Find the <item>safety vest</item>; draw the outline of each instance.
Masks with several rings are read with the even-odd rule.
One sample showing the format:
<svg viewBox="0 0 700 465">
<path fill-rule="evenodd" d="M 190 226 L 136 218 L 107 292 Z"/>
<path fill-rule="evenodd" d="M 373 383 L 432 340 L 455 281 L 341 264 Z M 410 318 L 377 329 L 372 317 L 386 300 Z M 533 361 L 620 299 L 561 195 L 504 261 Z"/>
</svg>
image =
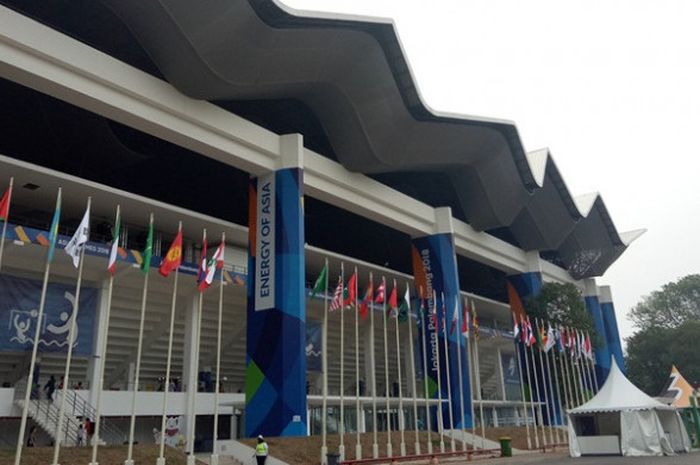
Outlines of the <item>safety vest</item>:
<svg viewBox="0 0 700 465">
<path fill-rule="evenodd" d="M 266 443 L 262 442 L 263 443 L 258 443 L 255 448 L 256 455 L 259 456 L 266 456 L 268 453 L 268 447 Z"/>
</svg>

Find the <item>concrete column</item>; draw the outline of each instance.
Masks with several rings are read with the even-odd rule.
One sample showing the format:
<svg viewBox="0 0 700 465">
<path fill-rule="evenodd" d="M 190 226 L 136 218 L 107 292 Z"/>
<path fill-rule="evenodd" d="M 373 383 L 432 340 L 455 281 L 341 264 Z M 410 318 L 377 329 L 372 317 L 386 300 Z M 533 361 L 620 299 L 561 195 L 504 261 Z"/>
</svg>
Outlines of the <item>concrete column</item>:
<svg viewBox="0 0 700 465">
<path fill-rule="evenodd" d="M 450 370 L 450 386 L 452 397 L 451 409 L 455 428 L 471 428 L 473 420 L 471 416 L 471 384 L 469 378 L 469 361 L 465 356 L 461 356 L 462 388 L 462 395 L 460 395 L 458 358 L 457 351 L 464 353 L 464 340 L 459 329 L 452 334 L 449 330 L 452 313 L 456 307 L 458 314 L 458 327 L 461 327 L 462 309 L 454 239 L 454 231 L 450 207 L 435 208 L 435 234 L 416 238 L 412 242 L 412 260 L 416 287 L 418 291 L 422 289 L 428 299 L 428 308 L 433 305 L 433 290 L 437 299 L 438 317 L 438 324 L 441 328 L 443 317 L 442 311 L 444 294 L 444 305 L 447 314 L 446 331 L 440 334 L 436 343 L 438 347 L 431 350 L 431 340 L 427 341 L 429 385 L 434 387 L 434 392 L 429 393 L 431 397 L 437 397 L 437 360 L 432 359 L 435 351 L 439 351 L 442 398 L 447 400 L 447 376 L 444 338 L 447 338 Z M 444 406 L 442 418 L 445 428 L 449 428 L 449 411 Z M 465 425 L 462 425 L 461 402 L 464 398 Z M 433 329 L 432 324 L 427 316 L 422 323 Z"/>
<path fill-rule="evenodd" d="M 303 140 L 299 134 L 283 135 L 280 140 L 280 163 L 275 171 L 251 178 L 249 192 L 249 244 L 247 306 L 246 370 L 246 436 L 300 436 L 306 434 L 306 366 L 305 347 L 306 327 L 303 196 Z"/>
<path fill-rule="evenodd" d="M 602 386 L 607 378 L 611 364 L 611 355 L 607 340 L 605 323 L 601 309 L 598 290 L 595 279 L 588 278 L 584 280 L 584 287 L 585 285 L 584 296 L 586 307 L 593 319 L 594 325 L 598 336 L 597 343 L 594 348 L 596 367 L 596 373 L 598 380 L 599 386 Z"/>
<path fill-rule="evenodd" d="M 98 395 L 99 376 L 101 371 L 101 367 L 105 359 L 105 354 L 101 354 L 106 330 L 108 326 L 108 321 L 106 321 L 106 308 L 108 304 L 108 280 L 104 280 L 101 284 L 94 324 L 94 333 L 92 353 L 88 362 L 87 373 L 86 377 L 89 389 L 89 402 L 93 407 L 96 406 Z"/>
<path fill-rule="evenodd" d="M 626 375 L 626 370 L 620 335 L 619 334 L 616 315 L 611 292 L 610 286 L 599 286 L 599 300 L 606 332 L 606 339 L 610 351 L 621 371 Z"/>
<path fill-rule="evenodd" d="M 181 427 L 183 434 L 188 437 L 189 431 L 194 421 L 195 417 L 194 407 L 198 384 L 198 375 L 196 367 L 196 360 L 194 355 L 198 321 L 197 315 L 198 309 L 198 293 L 190 297 L 191 301 L 186 310 L 185 321 L 183 353 L 183 376 L 182 380 L 186 395 L 185 413 Z M 166 389 L 170 380 L 166 380 L 165 384 Z"/>
</svg>

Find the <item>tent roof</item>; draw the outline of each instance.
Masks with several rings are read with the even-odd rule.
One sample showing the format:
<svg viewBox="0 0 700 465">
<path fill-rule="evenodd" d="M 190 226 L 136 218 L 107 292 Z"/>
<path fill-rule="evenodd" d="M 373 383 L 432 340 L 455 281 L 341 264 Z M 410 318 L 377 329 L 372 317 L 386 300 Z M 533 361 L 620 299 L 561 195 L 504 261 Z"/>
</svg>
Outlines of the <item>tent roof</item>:
<svg viewBox="0 0 700 465">
<path fill-rule="evenodd" d="M 596 395 L 592 399 L 578 407 L 567 411 L 571 414 L 579 414 L 599 412 L 609 412 L 635 410 L 647 410 L 651 409 L 668 410 L 675 410 L 675 409 L 656 400 L 644 393 L 625 377 L 616 364 L 613 357 L 609 374 L 604 384 Z"/>
</svg>

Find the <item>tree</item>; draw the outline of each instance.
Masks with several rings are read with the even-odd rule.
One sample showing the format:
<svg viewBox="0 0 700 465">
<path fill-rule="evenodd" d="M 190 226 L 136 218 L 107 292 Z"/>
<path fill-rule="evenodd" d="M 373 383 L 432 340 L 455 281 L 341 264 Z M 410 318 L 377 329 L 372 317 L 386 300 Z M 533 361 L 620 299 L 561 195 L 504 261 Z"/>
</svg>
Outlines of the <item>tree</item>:
<svg viewBox="0 0 700 465">
<path fill-rule="evenodd" d="M 687 321 L 674 328 L 668 328 L 650 327 L 637 332 L 627 340 L 627 352 L 626 363 L 628 376 L 634 383 L 648 394 L 654 396 L 660 394 L 668 380 L 672 365 L 675 365 L 691 384 L 700 383 L 700 361 L 696 344 L 694 342 L 700 340 L 700 321 Z"/>
<path fill-rule="evenodd" d="M 592 318 L 586 309 L 582 295 L 578 288 L 572 284 L 544 283 L 539 295 L 528 298 L 524 303 L 527 313 L 530 317 L 535 317 L 552 323 L 552 325 L 568 327 L 595 334 L 595 331 Z"/>
<path fill-rule="evenodd" d="M 670 283 L 663 285 L 661 289 L 653 292 L 634 307 L 630 314 L 630 318 L 636 326 L 643 330 L 651 328 L 676 328 L 686 322 L 700 320 L 700 274 L 692 274 Z"/>
</svg>

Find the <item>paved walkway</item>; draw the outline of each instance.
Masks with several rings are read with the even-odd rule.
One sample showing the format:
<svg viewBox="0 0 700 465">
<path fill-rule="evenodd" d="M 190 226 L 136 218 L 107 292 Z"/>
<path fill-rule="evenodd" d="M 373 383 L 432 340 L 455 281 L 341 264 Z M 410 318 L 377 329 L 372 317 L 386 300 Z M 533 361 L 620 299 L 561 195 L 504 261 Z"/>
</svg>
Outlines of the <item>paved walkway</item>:
<svg viewBox="0 0 700 465">
<path fill-rule="evenodd" d="M 680 454 L 676 456 L 664 457 L 629 457 L 611 456 L 570 458 L 567 453 L 530 454 L 518 456 L 508 459 L 493 459 L 475 460 L 470 464 L 477 465 L 527 465 L 531 464 L 544 465 L 657 465 L 700 465 L 700 451 L 695 451 L 688 454 Z"/>
</svg>

